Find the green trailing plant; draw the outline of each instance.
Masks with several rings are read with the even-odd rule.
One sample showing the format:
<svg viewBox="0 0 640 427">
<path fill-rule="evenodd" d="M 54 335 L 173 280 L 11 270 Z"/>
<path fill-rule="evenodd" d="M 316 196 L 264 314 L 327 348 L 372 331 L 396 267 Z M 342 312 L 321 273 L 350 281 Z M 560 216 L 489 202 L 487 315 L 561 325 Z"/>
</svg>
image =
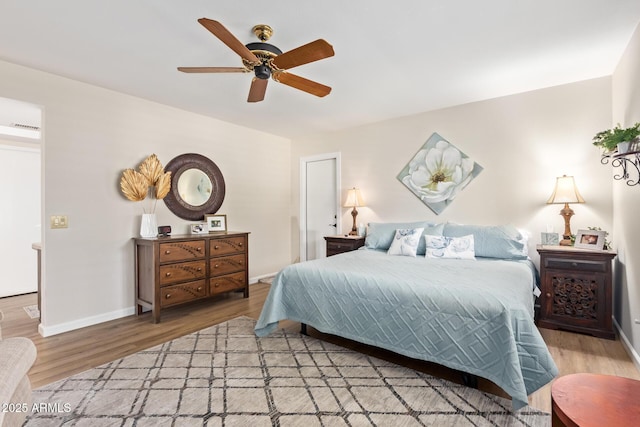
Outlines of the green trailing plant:
<svg viewBox="0 0 640 427">
<path fill-rule="evenodd" d="M 593 145 L 603 148 L 605 152 L 612 152 L 616 150 L 618 143 L 625 142 L 629 142 L 640 136 L 640 122 L 628 128 L 621 128 L 620 124 L 618 124 L 612 129 L 605 130 L 597 133 L 593 138 Z"/>
</svg>

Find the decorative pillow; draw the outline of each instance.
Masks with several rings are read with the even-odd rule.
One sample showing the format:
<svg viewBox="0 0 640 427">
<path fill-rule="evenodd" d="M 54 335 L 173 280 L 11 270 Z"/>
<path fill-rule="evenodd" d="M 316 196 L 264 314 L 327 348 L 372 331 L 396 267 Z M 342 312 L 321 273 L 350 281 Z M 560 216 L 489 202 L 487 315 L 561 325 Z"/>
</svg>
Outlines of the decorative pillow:
<svg viewBox="0 0 640 427">
<path fill-rule="evenodd" d="M 443 235 L 449 237 L 459 237 L 471 234 L 474 236 L 475 254 L 478 257 L 484 257 L 506 259 L 527 259 L 526 243 L 521 233 L 514 227 L 510 225 L 491 226 L 469 225 L 464 225 L 447 223 L 444 227 Z"/>
<path fill-rule="evenodd" d="M 423 228 L 434 225 L 425 221 L 418 221 L 416 222 L 394 223 L 370 223 L 369 222 L 365 240 L 365 247 L 369 249 L 388 250 L 394 238 L 397 229 L 406 229 Z"/>
<path fill-rule="evenodd" d="M 423 235 L 443 235 L 444 224 L 435 224 L 427 222 L 414 222 L 412 223 L 369 223 L 365 241 L 365 247 L 369 249 L 388 250 L 395 236 L 396 229 L 403 229 L 424 228 Z M 426 250 L 424 240 L 421 236 L 418 246 L 417 255 L 424 255 Z"/>
<path fill-rule="evenodd" d="M 424 228 L 415 228 L 413 229 L 397 229 L 393 240 L 387 252 L 390 255 L 399 255 L 416 257 L 417 250 Z"/>
<path fill-rule="evenodd" d="M 426 258 L 442 258 L 465 259 L 475 259 L 474 242 L 474 236 L 470 235 L 459 237 L 433 236 L 427 235 L 425 236 L 426 246 Z"/>
</svg>

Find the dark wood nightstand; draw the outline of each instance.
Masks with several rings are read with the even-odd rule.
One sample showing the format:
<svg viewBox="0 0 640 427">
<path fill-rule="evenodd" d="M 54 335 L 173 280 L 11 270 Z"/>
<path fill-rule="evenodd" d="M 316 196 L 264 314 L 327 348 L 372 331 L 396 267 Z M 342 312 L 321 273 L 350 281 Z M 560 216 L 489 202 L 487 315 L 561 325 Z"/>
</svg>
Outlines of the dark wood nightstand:
<svg viewBox="0 0 640 427">
<path fill-rule="evenodd" d="M 537 326 L 553 329 L 562 329 L 590 334 L 601 338 L 616 339 L 612 323 L 612 261 L 616 254 L 612 251 L 593 251 L 564 246 L 546 246 L 538 245 L 537 250 L 540 255 L 540 271 L 541 281 L 540 312 Z"/>
<path fill-rule="evenodd" d="M 356 250 L 364 245 L 365 241 L 365 237 L 348 235 L 350 236 L 344 236 L 325 236 L 326 244 L 326 253 L 327 257 L 338 254 L 351 251 Z"/>
</svg>

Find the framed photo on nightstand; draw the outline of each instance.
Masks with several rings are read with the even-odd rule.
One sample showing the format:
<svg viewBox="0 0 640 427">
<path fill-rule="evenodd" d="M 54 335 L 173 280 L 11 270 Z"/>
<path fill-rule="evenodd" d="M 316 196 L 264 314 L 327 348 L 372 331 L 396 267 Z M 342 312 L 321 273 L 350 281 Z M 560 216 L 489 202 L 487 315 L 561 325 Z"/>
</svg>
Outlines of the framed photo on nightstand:
<svg viewBox="0 0 640 427">
<path fill-rule="evenodd" d="M 605 241 L 605 231 L 597 230 L 579 230 L 576 235 L 576 239 L 574 245 L 575 248 L 587 249 L 596 250 L 603 250 L 604 245 Z"/>
</svg>

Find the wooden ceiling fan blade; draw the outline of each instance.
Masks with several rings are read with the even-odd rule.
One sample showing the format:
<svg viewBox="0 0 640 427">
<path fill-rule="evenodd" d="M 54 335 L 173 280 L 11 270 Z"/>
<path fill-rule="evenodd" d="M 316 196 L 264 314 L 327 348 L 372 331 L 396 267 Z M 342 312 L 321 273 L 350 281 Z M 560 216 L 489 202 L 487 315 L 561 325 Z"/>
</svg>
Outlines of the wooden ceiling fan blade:
<svg viewBox="0 0 640 427">
<path fill-rule="evenodd" d="M 293 74 L 284 72 L 274 74 L 274 79 L 281 83 L 306 92 L 319 97 L 323 97 L 327 95 L 331 92 L 331 87 L 326 86 L 321 84 Z"/>
<path fill-rule="evenodd" d="M 247 68 L 239 67 L 178 67 L 177 69 L 182 72 L 189 73 L 227 73 L 244 72 L 248 72 Z"/>
<path fill-rule="evenodd" d="M 251 85 L 248 97 L 247 102 L 259 102 L 264 100 L 267 86 L 268 82 L 268 79 L 262 79 L 254 77 Z"/>
<path fill-rule="evenodd" d="M 220 22 L 206 18 L 202 18 L 197 21 L 231 49 L 244 59 L 252 63 L 260 63 L 259 59 L 239 40 L 228 30 L 223 26 Z"/>
<path fill-rule="evenodd" d="M 286 52 L 274 58 L 272 62 L 278 69 L 285 70 L 333 56 L 335 54 L 332 46 L 322 38 Z"/>
</svg>

